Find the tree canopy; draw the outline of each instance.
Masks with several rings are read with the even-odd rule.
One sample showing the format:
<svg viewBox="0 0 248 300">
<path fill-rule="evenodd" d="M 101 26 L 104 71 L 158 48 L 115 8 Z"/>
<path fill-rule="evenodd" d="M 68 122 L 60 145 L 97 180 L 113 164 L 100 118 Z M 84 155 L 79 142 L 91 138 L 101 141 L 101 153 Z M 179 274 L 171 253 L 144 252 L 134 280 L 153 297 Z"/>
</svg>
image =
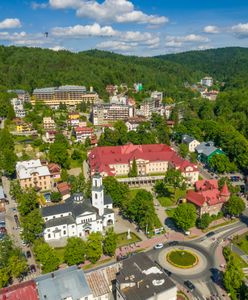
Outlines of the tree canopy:
<svg viewBox="0 0 248 300">
<path fill-rule="evenodd" d="M 178 206 L 175 210 L 174 215 L 173 213 L 173 218 L 175 221 L 176 225 L 184 230 L 187 230 L 194 226 L 195 226 L 197 216 L 196 209 L 194 205 L 189 203 L 183 203 L 179 205 Z"/>
</svg>

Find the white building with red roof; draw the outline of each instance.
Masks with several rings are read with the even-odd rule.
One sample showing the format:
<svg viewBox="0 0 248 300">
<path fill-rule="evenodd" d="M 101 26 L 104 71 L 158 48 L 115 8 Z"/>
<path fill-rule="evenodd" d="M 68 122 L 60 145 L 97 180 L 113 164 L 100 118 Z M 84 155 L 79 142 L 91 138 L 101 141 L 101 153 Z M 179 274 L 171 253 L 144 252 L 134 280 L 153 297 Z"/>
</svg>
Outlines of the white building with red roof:
<svg viewBox="0 0 248 300">
<path fill-rule="evenodd" d="M 93 175 L 97 169 L 101 174 L 103 176 L 127 176 L 132 166 L 133 161 L 136 160 L 138 174 L 139 176 L 156 175 L 166 172 L 168 168 L 172 167 L 180 170 L 185 178 L 188 184 L 193 185 L 198 179 L 199 171 L 196 165 L 191 163 L 188 161 L 183 159 L 171 148 L 167 145 L 161 144 L 137 145 L 129 144 L 122 146 L 116 146 L 96 147 L 89 153 L 88 158 L 91 175 Z"/>
<path fill-rule="evenodd" d="M 94 137 L 94 129 L 91 127 L 80 127 L 80 126 L 75 128 L 76 140 L 78 142 L 85 142 L 86 138 L 89 137 L 90 139 Z"/>
<path fill-rule="evenodd" d="M 196 206 L 199 216 L 203 215 L 205 213 L 212 215 L 218 214 L 222 209 L 225 202 L 229 200 L 230 194 L 226 182 L 221 190 L 218 186 L 218 181 L 214 179 L 211 180 L 198 180 L 195 184 L 195 191 L 191 190 L 188 191 L 186 196 L 187 202 L 194 204 Z"/>
</svg>

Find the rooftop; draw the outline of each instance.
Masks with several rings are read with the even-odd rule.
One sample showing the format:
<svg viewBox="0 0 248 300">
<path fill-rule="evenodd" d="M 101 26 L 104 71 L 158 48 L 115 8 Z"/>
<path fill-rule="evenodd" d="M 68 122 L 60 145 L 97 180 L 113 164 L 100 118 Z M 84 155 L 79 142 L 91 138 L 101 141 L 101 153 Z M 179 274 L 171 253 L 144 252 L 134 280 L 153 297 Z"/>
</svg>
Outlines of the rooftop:
<svg viewBox="0 0 248 300">
<path fill-rule="evenodd" d="M 31 178 L 32 174 L 34 173 L 38 173 L 40 177 L 41 176 L 50 176 L 50 174 L 49 170 L 47 166 L 42 166 L 40 159 L 36 159 L 38 160 L 21 161 L 16 163 L 16 170 L 18 179 L 24 179 Z"/>
<path fill-rule="evenodd" d="M 39 299 L 37 290 L 36 289 L 36 285 L 34 281 L 29 281 L 16 285 L 14 285 L 10 287 L 4 288 L 0 290 L 0 300 L 37 300 Z"/>
<path fill-rule="evenodd" d="M 208 156 L 212 154 L 213 152 L 217 150 L 217 148 L 215 147 L 213 142 L 209 141 L 210 142 L 203 142 L 199 144 L 196 148 L 197 153 L 202 154 L 206 156 Z"/>
</svg>

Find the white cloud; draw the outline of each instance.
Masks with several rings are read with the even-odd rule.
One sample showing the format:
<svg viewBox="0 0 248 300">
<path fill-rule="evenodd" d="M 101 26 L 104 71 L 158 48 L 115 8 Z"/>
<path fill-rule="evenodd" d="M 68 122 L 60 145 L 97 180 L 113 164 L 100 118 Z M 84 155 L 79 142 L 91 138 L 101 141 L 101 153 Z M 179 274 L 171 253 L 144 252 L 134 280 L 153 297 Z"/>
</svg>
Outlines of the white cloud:
<svg viewBox="0 0 248 300">
<path fill-rule="evenodd" d="M 57 45 L 52 47 L 51 47 L 48 49 L 55 51 L 67 50 L 65 49 L 67 48 Z"/>
<path fill-rule="evenodd" d="M 84 36 L 112 36 L 116 34 L 116 31 L 110 26 L 106 26 L 102 27 L 97 23 L 95 23 L 91 25 L 78 25 L 67 27 L 56 27 L 52 29 L 52 35 L 56 36 L 77 38 Z"/>
<path fill-rule="evenodd" d="M 203 30 L 205 33 L 209 33 L 214 34 L 221 32 L 220 31 L 219 27 L 211 25 L 207 25 L 209 26 L 205 26 Z"/>
<path fill-rule="evenodd" d="M 6 29 L 17 28 L 21 27 L 21 23 L 19 19 L 15 18 L 6 18 L 6 19 L 0 22 L 0 29 Z"/>
<path fill-rule="evenodd" d="M 182 46 L 182 42 L 177 41 L 173 40 L 169 40 L 171 41 L 166 42 L 166 44 L 164 44 L 168 47 L 175 48 L 181 47 Z"/>
<path fill-rule="evenodd" d="M 36 10 L 37 9 L 43 9 L 48 7 L 48 3 L 42 3 L 32 2 L 31 5 L 32 9 Z"/>
<path fill-rule="evenodd" d="M 248 37 L 248 23 L 240 23 L 231 27 L 231 31 L 237 35 L 238 37 L 243 38 Z"/>
<path fill-rule="evenodd" d="M 209 40 L 208 38 L 198 35 L 193 34 L 189 34 L 189 35 L 184 36 L 178 39 L 181 40 L 183 42 L 208 42 Z"/>
<path fill-rule="evenodd" d="M 138 46 L 138 44 L 136 43 L 128 43 L 120 41 L 105 41 L 96 45 L 96 47 L 100 49 L 104 49 L 116 51 L 126 51 L 131 50 Z"/>
<path fill-rule="evenodd" d="M 171 47 L 180 47 L 184 44 L 182 43 L 191 43 L 208 42 L 209 40 L 209 39 L 203 36 L 194 34 L 188 34 L 190 35 L 180 36 L 168 36 L 166 39 L 166 46 Z"/>
<path fill-rule="evenodd" d="M 49 0 L 50 6 L 55 9 L 64 9 L 68 8 L 75 9 L 77 17 L 84 17 L 93 19 L 99 22 L 104 21 L 111 21 L 119 23 L 128 23 L 133 22 L 138 23 L 142 23 L 154 25 L 159 25 L 168 22 L 168 18 L 163 16 L 151 15 L 146 14 L 139 10 L 135 10 L 134 6 L 132 2 L 127 0 L 106 0 L 101 3 L 95 0 Z"/>
</svg>

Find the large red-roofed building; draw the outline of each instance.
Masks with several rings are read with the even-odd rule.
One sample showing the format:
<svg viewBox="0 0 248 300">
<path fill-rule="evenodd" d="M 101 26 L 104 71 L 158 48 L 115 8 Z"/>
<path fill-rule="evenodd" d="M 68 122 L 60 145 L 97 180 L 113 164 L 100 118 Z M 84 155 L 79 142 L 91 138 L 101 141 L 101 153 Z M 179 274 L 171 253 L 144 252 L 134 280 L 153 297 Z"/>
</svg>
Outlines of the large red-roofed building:
<svg viewBox="0 0 248 300">
<path fill-rule="evenodd" d="M 88 158 L 91 175 L 93 175 L 96 171 L 100 172 L 102 176 L 127 176 L 134 160 L 136 161 L 138 174 L 140 176 L 161 174 L 166 172 L 168 168 L 172 168 L 179 169 L 187 180 L 188 184 L 192 185 L 198 180 L 199 172 L 197 166 L 181 158 L 170 146 L 162 144 L 137 145 L 129 144 L 122 146 L 116 146 L 96 147 L 89 153 Z"/>
<path fill-rule="evenodd" d="M 23 283 L 9 287 L 1 289 L 0 292 L 0 300 L 39 300 L 38 293 L 36 287 L 36 285 L 34 281 L 28 281 Z"/>
<path fill-rule="evenodd" d="M 223 205 L 230 197 L 230 193 L 226 184 L 226 182 L 221 190 L 219 190 L 218 185 L 218 181 L 214 179 L 212 180 L 200 180 L 195 183 L 195 191 L 191 190 L 188 191 L 186 197 L 187 201 L 195 205 L 197 209 L 199 216 L 202 216 L 205 212 L 211 215 L 215 215 L 219 213 L 222 209 Z"/>
</svg>

